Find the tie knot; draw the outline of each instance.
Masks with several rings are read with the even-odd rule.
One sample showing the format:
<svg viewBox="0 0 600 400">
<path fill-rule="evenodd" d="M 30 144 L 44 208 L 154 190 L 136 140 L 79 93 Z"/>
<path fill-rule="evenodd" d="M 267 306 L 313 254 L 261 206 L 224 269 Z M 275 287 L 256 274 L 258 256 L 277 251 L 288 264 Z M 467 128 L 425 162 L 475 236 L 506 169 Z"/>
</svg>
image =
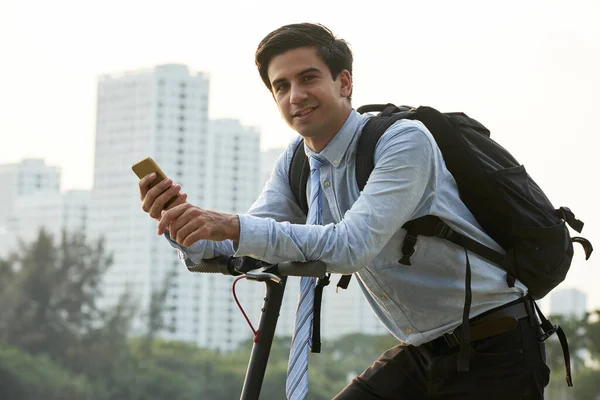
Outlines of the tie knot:
<svg viewBox="0 0 600 400">
<path fill-rule="evenodd" d="M 318 154 L 315 154 L 309 157 L 310 169 L 313 170 L 318 170 L 323 164 L 327 163 L 327 160 L 322 156 Z"/>
</svg>

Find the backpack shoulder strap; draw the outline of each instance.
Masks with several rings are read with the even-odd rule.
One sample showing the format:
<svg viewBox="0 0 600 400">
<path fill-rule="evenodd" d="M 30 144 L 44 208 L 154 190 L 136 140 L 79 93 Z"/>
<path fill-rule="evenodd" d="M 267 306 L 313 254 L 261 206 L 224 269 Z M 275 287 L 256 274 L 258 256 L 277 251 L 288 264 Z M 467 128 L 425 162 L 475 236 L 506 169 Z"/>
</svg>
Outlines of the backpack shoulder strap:
<svg viewBox="0 0 600 400">
<path fill-rule="evenodd" d="M 355 170 L 358 189 L 362 192 L 375 165 L 374 161 L 376 145 L 381 137 L 387 130 L 391 126 L 397 121 L 408 117 L 408 112 L 405 108 L 400 108 L 388 104 L 387 107 L 394 107 L 392 108 L 387 108 L 378 115 L 370 118 L 365 125 L 362 130 L 357 148 Z M 372 107 L 381 107 L 379 104 Z M 398 113 L 397 111 L 403 111 Z"/>
<path fill-rule="evenodd" d="M 310 171 L 309 162 L 304 150 L 304 140 L 300 140 L 294 150 L 291 162 L 288 176 L 290 187 L 295 197 L 296 202 L 307 216 L 308 213 L 308 204 L 306 196 L 306 188 Z"/>
<path fill-rule="evenodd" d="M 379 140 L 389 127 L 399 120 L 406 117 L 406 112 L 412 108 L 404 106 L 399 107 L 389 104 L 379 104 L 367 105 L 360 107 L 356 110 L 361 114 L 367 112 L 380 112 L 379 115 L 370 118 L 365 125 L 362 130 L 357 148 L 355 170 L 357 185 L 360 191 L 362 192 L 375 165 L 374 161 L 375 149 Z M 352 275 L 343 275 L 339 280 L 337 286 L 338 288 L 347 289 Z"/>
</svg>

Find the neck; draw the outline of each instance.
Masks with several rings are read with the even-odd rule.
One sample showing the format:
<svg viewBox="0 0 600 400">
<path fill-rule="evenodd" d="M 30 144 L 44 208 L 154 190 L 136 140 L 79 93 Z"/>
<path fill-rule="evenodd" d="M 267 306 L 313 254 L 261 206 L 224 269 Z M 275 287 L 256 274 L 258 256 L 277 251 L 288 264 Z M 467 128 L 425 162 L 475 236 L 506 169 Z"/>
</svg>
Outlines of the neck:
<svg viewBox="0 0 600 400">
<path fill-rule="evenodd" d="M 328 135 L 324 136 L 316 137 L 304 137 L 305 142 L 311 150 L 317 153 L 320 153 L 336 135 L 340 130 L 346 121 L 350 113 L 352 108 L 350 106 L 342 115 L 339 121 L 337 121 L 335 126 L 331 130 Z"/>
</svg>

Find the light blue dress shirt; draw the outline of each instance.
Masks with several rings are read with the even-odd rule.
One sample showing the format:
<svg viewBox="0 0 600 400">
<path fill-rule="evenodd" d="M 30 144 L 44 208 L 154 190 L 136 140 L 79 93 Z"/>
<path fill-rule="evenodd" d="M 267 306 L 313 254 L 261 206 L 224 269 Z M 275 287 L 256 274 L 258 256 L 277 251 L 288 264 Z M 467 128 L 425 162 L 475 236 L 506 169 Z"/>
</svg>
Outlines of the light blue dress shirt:
<svg viewBox="0 0 600 400">
<path fill-rule="evenodd" d="M 503 252 L 502 248 L 483 232 L 471 213 L 460 200 L 455 180 L 446 168 L 442 155 L 432 135 L 420 121 L 400 120 L 387 130 L 376 145 L 375 167 L 362 193 L 358 190 L 355 173 L 355 156 L 361 129 L 369 117 L 352 110 L 341 129 L 320 154 L 330 162 L 321 168 L 321 182 L 323 190 L 323 225 L 304 225 L 306 217 L 296 203 L 288 182 L 288 172 L 294 148 L 301 138 L 295 138 L 277 161 L 270 178 L 260 196 L 245 215 L 240 215 L 240 243 L 200 241 L 184 249 L 165 235 L 171 245 L 179 250 L 180 258 L 189 266 L 204 258 L 211 258 L 219 254 L 254 257 L 268 262 L 322 260 L 330 273 L 354 274 L 357 279 L 351 284 L 358 284 L 375 313 L 390 332 L 402 342 L 418 346 L 454 329 L 461 324 L 465 293 L 466 258 L 464 249 L 448 241 L 433 237 L 419 236 L 409 266 L 399 264 L 402 244 L 406 231 L 400 227 L 407 221 L 426 215 L 437 215 L 455 230 L 487 246 Z M 472 296 L 471 317 L 524 296 L 527 289 L 519 282 L 512 288 L 508 287 L 504 270 L 473 253 L 469 253 L 472 272 Z M 305 145 L 307 155 L 314 153 Z M 324 296 L 335 294 L 332 290 Z"/>
</svg>

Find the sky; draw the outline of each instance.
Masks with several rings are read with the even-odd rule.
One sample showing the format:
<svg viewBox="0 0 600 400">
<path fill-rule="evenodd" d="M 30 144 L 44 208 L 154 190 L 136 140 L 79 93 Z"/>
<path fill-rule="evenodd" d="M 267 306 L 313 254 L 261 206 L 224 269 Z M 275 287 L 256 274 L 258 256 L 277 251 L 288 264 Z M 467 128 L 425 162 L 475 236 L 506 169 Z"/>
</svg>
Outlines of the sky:
<svg viewBox="0 0 600 400">
<path fill-rule="evenodd" d="M 443 111 L 462 111 L 489 127 L 493 138 L 512 152 L 556 206 L 567 205 L 586 223 L 583 235 L 600 247 L 600 212 L 596 203 L 600 124 L 600 2 L 595 0 L 549 1 L 379 1 L 370 6 L 363 2 L 253 0 L 208 1 L 67 0 L 0 0 L 0 165 L 35 157 L 62 168 L 62 190 L 92 188 L 97 77 L 102 74 L 144 68 L 166 63 L 182 63 L 194 70 L 210 73 L 209 117 L 213 118 L 235 118 L 262 131 L 262 149 L 284 147 L 295 134 L 282 120 L 270 95 L 261 82 L 253 62 L 257 44 L 266 34 L 284 24 L 299 22 L 320 22 L 348 41 L 355 55 L 353 105 L 390 102 L 415 106 L 428 105 Z M 561 287 L 579 287 L 590 295 L 590 305 L 600 307 L 600 292 L 595 288 L 600 279 L 599 254 L 586 263 L 578 249 L 571 273 Z"/>
</svg>

